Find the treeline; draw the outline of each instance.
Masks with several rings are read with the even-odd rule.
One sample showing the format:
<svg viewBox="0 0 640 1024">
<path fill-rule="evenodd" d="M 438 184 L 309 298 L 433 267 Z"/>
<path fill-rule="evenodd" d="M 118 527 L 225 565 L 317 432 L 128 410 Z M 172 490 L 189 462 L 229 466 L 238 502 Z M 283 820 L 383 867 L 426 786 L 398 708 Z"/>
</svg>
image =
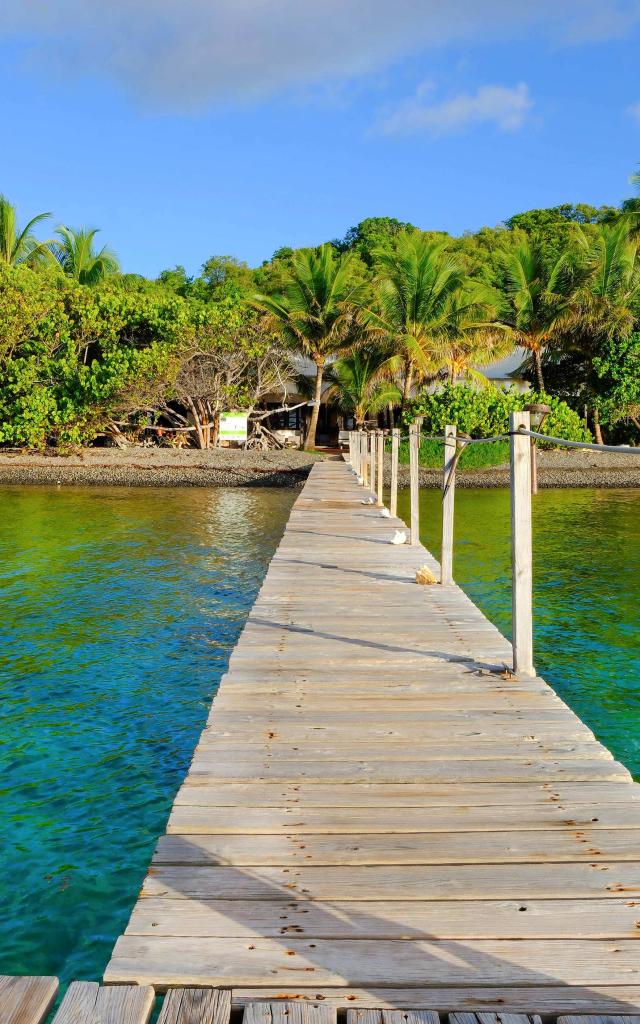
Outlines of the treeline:
<svg viewBox="0 0 640 1024">
<path fill-rule="evenodd" d="M 522 371 L 539 395 L 550 395 L 566 436 L 583 437 L 587 420 L 597 438 L 636 441 L 640 433 L 640 278 L 638 202 L 631 199 L 619 207 L 566 206 L 517 214 L 503 225 L 455 238 L 388 218 L 368 218 L 341 238 L 310 249 L 280 249 L 260 267 L 253 269 L 230 257 L 212 257 L 193 278 L 180 266 L 162 272 L 156 281 L 120 272 L 116 256 L 107 248 L 97 249 L 94 231 L 59 228 L 50 240 L 37 240 L 33 231 L 48 215 L 39 215 L 20 231 L 12 204 L 0 198 L 0 443 L 11 446 L 84 445 L 106 436 L 122 445 L 150 434 L 205 448 L 216 443 L 219 415 L 225 408 L 258 409 L 267 394 L 288 405 L 292 386 L 316 401 L 307 420 L 306 446 L 314 446 L 319 397 L 329 387 L 334 401 L 360 423 L 381 413 L 406 416 L 434 405 L 426 396 L 435 389 L 455 405 L 461 422 L 488 386 L 479 368 L 510 354 L 517 345 L 525 352 Z M 299 380 L 295 355 L 302 353 L 316 366 L 313 380 Z M 501 407 L 519 399 L 499 399 Z"/>
</svg>

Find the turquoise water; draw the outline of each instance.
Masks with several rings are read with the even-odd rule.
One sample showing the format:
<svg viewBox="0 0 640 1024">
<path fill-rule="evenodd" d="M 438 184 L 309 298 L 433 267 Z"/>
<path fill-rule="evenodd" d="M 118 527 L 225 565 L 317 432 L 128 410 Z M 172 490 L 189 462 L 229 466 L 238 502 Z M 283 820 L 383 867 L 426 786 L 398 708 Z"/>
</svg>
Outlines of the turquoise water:
<svg viewBox="0 0 640 1024">
<path fill-rule="evenodd" d="M 589 726 L 603 743 L 640 779 L 640 490 L 577 489 L 540 491 L 533 500 L 534 560 L 534 635 L 536 668 Z M 510 544 L 509 493 L 502 490 L 468 490 L 459 488 L 456 493 L 454 577 L 479 607 L 509 637 L 511 623 Z M 440 491 L 426 491 L 421 494 L 421 539 L 437 558 L 440 554 Z M 399 514 L 408 522 L 409 504 L 408 491 L 399 494 Z"/>
<path fill-rule="evenodd" d="M 1 489 L 0 531 L 0 695 L 0 790 L 2 909 L 0 920 L 0 974 L 55 974 L 62 978 L 100 978 L 117 935 L 123 930 L 159 833 L 163 832 L 173 796 L 184 775 L 218 681 L 283 530 L 294 495 L 284 490 L 196 489 Z"/>
</svg>

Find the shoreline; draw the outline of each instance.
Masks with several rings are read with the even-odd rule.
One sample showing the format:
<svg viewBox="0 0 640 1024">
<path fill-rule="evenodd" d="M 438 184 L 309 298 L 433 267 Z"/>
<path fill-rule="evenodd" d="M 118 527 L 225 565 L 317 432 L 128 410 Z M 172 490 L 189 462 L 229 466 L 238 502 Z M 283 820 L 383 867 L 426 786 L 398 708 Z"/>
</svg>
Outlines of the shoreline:
<svg viewBox="0 0 640 1024">
<path fill-rule="evenodd" d="M 209 451 L 135 448 L 127 449 L 94 448 L 70 455 L 0 451 L 0 485 L 55 486 L 182 487 L 271 487 L 299 489 L 304 483 L 314 462 L 326 458 L 336 458 L 336 454 L 293 450 L 261 452 L 232 449 L 214 449 Z M 538 452 L 538 475 L 540 488 L 640 488 L 640 456 L 584 451 L 553 451 Z M 457 486 L 465 488 L 506 488 L 509 483 L 509 466 L 503 465 L 476 469 L 459 469 L 456 476 Z M 420 486 L 437 490 L 442 484 L 442 471 L 438 469 L 420 468 Z M 409 487 L 409 466 L 399 465 L 399 487 Z M 390 457 L 385 458 L 385 486 L 389 485 Z"/>
</svg>

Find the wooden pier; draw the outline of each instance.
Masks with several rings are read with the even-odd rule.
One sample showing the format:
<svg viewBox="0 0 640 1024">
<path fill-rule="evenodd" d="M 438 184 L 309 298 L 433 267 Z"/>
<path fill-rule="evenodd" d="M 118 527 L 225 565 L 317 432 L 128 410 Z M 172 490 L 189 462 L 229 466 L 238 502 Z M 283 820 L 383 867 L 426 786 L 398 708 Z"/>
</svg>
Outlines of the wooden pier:
<svg viewBox="0 0 640 1024">
<path fill-rule="evenodd" d="M 125 934 L 118 939 L 104 981 L 164 988 L 205 985 L 232 990 L 234 1006 L 278 999 L 325 1007 L 521 1011 L 533 1013 L 632 1013 L 640 1002 L 640 788 L 542 679 L 510 674 L 511 646 L 457 586 L 418 586 L 413 579 L 419 565 L 438 566 L 423 547 L 389 543 L 400 522 L 363 503 L 364 491 L 345 462 L 316 463 L 296 505 L 225 675 Z"/>
</svg>

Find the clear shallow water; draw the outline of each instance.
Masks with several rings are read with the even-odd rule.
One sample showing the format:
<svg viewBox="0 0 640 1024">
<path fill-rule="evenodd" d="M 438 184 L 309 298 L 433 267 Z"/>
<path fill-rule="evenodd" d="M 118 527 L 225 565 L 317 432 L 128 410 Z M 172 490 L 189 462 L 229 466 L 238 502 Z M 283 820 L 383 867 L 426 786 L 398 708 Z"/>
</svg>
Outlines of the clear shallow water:
<svg viewBox="0 0 640 1024">
<path fill-rule="evenodd" d="M 2 907 L 0 918 L 0 974 L 55 974 L 62 978 L 100 978 L 117 935 L 124 929 L 158 835 L 163 832 L 173 797 L 184 775 L 214 691 L 279 540 L 295 494 L 279 489 L 98 489 L 0 488 L 0 792 Z"/>
<path fill-rule="evenodd" d="M 594 731 L 598 737 L 640 780 L 640 490 L 542 490 L 533 500 L 534 549 L 534 661 L 537 669 L 561 696 Z M 510 537 L 509 493 L 502 490 L 460 490 L 456 492 L 454 577 L 486 615 L 510 638 L 511 622 Z M 440 491 L 426 491 L 421 494 L 421 539 L 437 558 L 440 554 Z M 406 521 L 409 517 L 409 493 L 399 493 L 398 512 Z"/>
</svg>

